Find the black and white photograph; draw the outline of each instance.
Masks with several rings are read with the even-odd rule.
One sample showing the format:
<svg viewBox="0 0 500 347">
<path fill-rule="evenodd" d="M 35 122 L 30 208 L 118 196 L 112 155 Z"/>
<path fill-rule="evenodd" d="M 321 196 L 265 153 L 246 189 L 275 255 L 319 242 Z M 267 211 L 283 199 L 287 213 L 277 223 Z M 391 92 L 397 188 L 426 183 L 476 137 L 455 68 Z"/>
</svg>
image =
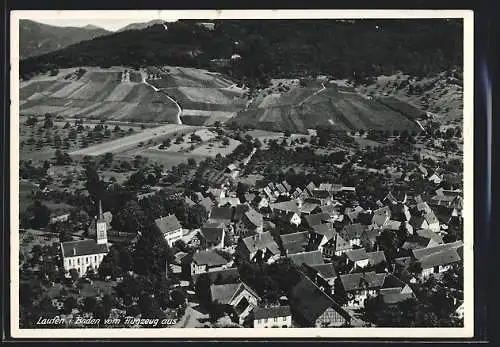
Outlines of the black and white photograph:
<svg viewBox="0 0 500 347">
<path fill-rule="evenodd" d="M 16 337 L 211 337 L 472 337 L 474 328 L 473 245 L 473 16 L 471 11 L 250 10 L 196 11 L 65 11 L 13 11 L 11 17 L 11 267 L 12 335 Z"/>
</svg>

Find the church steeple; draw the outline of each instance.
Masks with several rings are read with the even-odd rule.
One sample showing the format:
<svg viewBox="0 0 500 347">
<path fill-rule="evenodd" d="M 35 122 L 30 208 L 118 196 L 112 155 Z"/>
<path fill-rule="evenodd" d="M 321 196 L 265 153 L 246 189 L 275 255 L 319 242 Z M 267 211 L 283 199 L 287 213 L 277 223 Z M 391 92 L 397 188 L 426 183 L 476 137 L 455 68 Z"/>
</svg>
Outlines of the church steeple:
<svg viewBox="0 0 500 347">
<path fill-rule="evenodd" d="M 96 221 L 96 242 L 99 244 L 107 244 L 107 225 L 103 215 L 102 208 L 102 204 L 100 199 L 99 201 L 99 206 L 98 215 Z"/>
</svg>

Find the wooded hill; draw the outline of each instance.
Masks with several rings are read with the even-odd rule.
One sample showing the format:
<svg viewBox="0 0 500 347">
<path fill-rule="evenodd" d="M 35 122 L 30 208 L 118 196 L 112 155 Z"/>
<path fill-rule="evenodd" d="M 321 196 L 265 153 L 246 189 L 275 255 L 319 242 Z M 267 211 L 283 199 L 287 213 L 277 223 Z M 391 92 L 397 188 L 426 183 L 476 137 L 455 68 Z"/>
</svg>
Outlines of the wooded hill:
<svg viewBox="0 0 500 347">
<path fill-rule="evenodd" d="M 173 65 L 215 69 L 213 59 L 226 59 L 227 65 L 219 68 L 233 77 L 247 82 L 251 87 L 266 84 L 270 77 L 291 77 L 320 74 L 330 74 L 338 78 L 349 78 L 362 79 L 368 76 L 394 73 L 398 71 L 417 76 L 424 76 L 455 68 L 461 69 L 463 37 L 461 20 L 443 19 L 421 19 L 389 20 L 372 19 L 350 21 L 328 20 L 231 20 L 215 21 L 215 30 L 209 30 L 191 20 L 169 23 L 168 30 L 161 24 L 141 30 L 133 30 L 121 32 L 78 43 L 58 51 L 22 60 L 20 64 L 21 77 L 28 78 L 34 74 L 61 67 L 118 65 L 136 67 L 156 65 Z M 241 59 L 229 59 L 234 54 L 239 54 Z"/>
</svg>

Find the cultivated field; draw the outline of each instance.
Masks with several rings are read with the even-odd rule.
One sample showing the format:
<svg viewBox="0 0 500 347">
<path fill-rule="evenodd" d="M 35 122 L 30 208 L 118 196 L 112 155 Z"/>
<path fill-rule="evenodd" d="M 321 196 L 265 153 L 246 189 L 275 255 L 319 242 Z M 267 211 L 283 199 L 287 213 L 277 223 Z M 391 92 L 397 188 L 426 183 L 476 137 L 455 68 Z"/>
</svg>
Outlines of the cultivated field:
<svg viewBox="0 0 500 347">
<path fill-rule="evenodd" d="M 294 88 L 278 97 L 272 93 L 257 103 L 252 103 L 248 109 L 239 112 L 230 122 L 245 126 L 268 130 L 279 131 L 288 130 L 292 132 L 305 132 L 309 129 L 321 126 L 333 126 L 338 129 L 348 131 L 361 129 L 366 130 L 372 129 L 377 130 L 398 130 L 419 131 L 419 126 L 404 115 L 371 98 L 363 96 L 355 92 L 332 86 L 317 88 L 305 87 Z"/>
<path fill-rule="evenodd" d="M 80 76 L 75 74 L 79 69 L 68 70 L 70 69 L 61 70 L 57 76 L 40 76 L 20 85 L 20 114 L 31 115 L 42 115 L 48 113 L 58 116 L 81 118 L 101 119 L 105 120 L 109 119 L 129 121 L 156 122 L 175 122 L 178 110 L 176 105 L 161 92 L 156 92 L 149 86 L 143 83 L 140 72 L 130 72 L 130 81 L 122 82 L 122 74 L 127 68 L 98 69 L 100 68 L 84 67 L 85 72 Z"/>
</svg>

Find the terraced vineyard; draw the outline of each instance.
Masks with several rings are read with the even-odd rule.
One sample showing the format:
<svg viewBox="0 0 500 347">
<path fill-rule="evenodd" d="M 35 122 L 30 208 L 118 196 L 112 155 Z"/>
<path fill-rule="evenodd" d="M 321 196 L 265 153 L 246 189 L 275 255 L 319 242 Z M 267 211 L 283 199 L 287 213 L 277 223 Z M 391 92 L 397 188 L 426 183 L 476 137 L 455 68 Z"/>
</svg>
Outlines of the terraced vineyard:
<svg viewBox="0 0 500 347">
<path fill-rule="evenodd" d="M 353 91 L 347 91 L 341 90 L 333 85 L 323 88 L 297 88 L 278 96 L 272 94 L 262 99 L 257 103 L 252 103 L 249 108 L 240 112 L 229 122 L 244 126 L 248 126 L 259 129 L 279 131 L 288 130 L 295 132 L 305 132 L 309 129 L 327 125 L 348 131 L 363 129 L 386 130 L 392 131 L 397 130 L 419 131 L 419 126 L 405 114 L 397 109 L 391 108 L 372 98 L 364 96 Z"/>
</svg>

